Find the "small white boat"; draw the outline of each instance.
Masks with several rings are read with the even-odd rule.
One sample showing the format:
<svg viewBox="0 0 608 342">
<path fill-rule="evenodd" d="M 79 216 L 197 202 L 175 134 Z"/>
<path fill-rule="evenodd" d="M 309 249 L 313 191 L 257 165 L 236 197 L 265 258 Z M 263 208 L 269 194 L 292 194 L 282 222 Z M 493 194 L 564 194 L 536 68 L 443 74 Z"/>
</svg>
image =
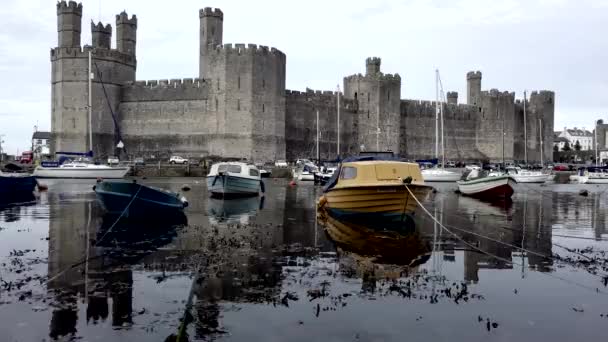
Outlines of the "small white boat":
<svg viewBox="0 0 608 342">
<path fill-rule="evenodd" d="M 542 173 L 541 171 L 536 171 L 524 170 L 518 167 L 513 168 L 507 168 L 508 174 L 512 177 L 519 183 L 544 183 L 549 180 L 550 175 Z"/>
<path fill-rule="evenodd" d="M 425 169 L 421 171 L 422 176 L 425 182 L 455 182 L 461 179 L 462 174 L 460 173 L 454 172 L 439 168 L 433 168 L 431 169 Z"/>
<path fill-rule="evenodd" d="M 264 193 L 264 187 L 259 170 L 253 165 L 240 162 L 223 162 L 212 165 L 209 173 L 207 177 L 207 187 L 212 196 L 226 197 L 227 196 L 254 196 L 258 195 L 260 191 Z"/>
<path fill-rule="evenodd" d="M 503 200 L 508 199 L 513 195 L 516 182 L 510 175 L 500 175 L 496 173 L 491 173 L 486 176 L 479 176 L 479 170 L 474 169 L 464 176 L 466 179 L 457 182 L 459 190 L 462 194 L 486 200 Z"/>
<path fill-rule="evenodd" d="M 584 184 L 608 184 L 608 172 L 585 172 L 585 175 L 581 176 L 578 177 L 578 182 Z"/>
<path fill-rule="evenodd" d="M 40 166 L 36 167 L 32 175 L 38 178 L 62 178 L 85 179 L 95 179 L 99 178 L 108 179 L 117 179 L 124 178 L 131 169 L 127 166 L 121 167 L 105 165 L 97 165 L 81 160 L 66 163 L 62 165 L 50 167 Z"/>
<path fill-rule="evenodd" d="M 318 171 L 317 167 L 312 164 L 304 164 L 303 166 L 295 171 L 295 178 L 299 181 L 314 181 L 314 176 Z"/>
</svg>

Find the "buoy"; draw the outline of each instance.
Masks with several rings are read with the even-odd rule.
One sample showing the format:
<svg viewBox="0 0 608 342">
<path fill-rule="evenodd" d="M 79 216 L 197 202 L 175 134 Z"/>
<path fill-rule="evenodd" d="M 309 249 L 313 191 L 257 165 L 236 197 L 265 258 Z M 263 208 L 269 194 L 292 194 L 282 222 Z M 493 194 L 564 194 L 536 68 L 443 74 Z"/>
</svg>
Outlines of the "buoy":
<svg viewBox="0 0 608 342">
<path fill-rule="evenodd" d="M 298 184 L 294 181 L 296 180 L 292 180 L 289 184 L 290 186 L 294 186 Z"/>
<path fill-rule="evenodd" d="M 48 186 L 46 185 L 42 185 L 44 184 L 37 183 L 38 192 L 39 191 L 44 191 L 48 190 Z"/>
</svg>

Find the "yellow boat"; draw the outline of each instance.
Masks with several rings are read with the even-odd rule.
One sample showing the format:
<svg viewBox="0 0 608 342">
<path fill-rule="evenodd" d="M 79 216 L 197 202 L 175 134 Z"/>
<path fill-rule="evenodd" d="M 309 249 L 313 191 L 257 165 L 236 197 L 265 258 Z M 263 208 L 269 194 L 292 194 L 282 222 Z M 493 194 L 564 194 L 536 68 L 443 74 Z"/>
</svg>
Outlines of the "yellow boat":
<svg viewBox="0 0 608 342">
<path fill-rule="evenodd" d="M 406 187 L 407 186 L 419 201 L 424 201 L 432 191 L 433 187 L 425 185 L 418 164 L 392 160 L 378 160 L 362 157 L 344 161 L 324 189 L 324 193 L 318 202 L 319 207 L 327 210 L 329 214 L 338 219 L 359 222 L 368 222 L 380 219 L 392 221 L 407 221 L 417 208 L 417 203 L 411 196 Z"/>
</svg>

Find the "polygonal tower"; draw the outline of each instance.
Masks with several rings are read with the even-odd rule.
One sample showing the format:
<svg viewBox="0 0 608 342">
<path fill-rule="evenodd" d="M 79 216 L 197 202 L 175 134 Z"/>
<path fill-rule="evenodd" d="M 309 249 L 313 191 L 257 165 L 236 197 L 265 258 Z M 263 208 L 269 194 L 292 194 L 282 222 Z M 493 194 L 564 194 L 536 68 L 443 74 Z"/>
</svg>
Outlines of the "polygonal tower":
<svg viewBox="0 0 608 342">
<path fill-rule="evenodd" d="M 57 4 L 58 28 L 58 46 L 51 49 L 50 57 L 52 66 L 51 83 L 51 112 L 52 152 L 86 152 L 92 150 L 95 158 L 101 159 L 116 153 L 114 148 L 120 135 L 117 118 L 119 105 L 121 100 L 121 87 L 126 82 L 135 80 L 136 61 L 135 56 L 135 48 L 136 18 L 129 19 L 124 12 L 117 16 L 118 50 L 111 49 L 111 25 L 91 24 L 92 45 L 80 47 L 80 34 L 82 11 L 82 4 L 62 1 Z M 89 130 L 89 86 L 89 51 L 92 59 L 90 72 L 94 75 L 91 88 L 91 125 Z M 92 137 L 92 147 L 88 138 Z"/>
<path fill-rule="evenodd" d="M 359 121 L 358 129 L 359 147 L 369 151 L 379 150 L 383 151 L 390 150 L 397 154 L 400 153 L 400 128 L 401 77 L 397 74 L 383 74 L 380 69 L 381 59 L 377 57 L 366 58 L 366 75 L 359 74 L 350 76 L 344 78 L 344 97 L 355 101 L 358 109 Z"/>
<path fill-rule="evenodd" d="M 479 71 L 472 71 L 467 73 L 467 104 L 471 105 L 480 106 L 481 104 L 481 87 L 482 73 Z"/>
<path fill-rule="evenodd" d="M 458 92 L 447 92 L 447 96 L 446 94 L 447 99 L 447 103 L 450 104 L 458 104 Z"/>
<path fill-rule="evenodd" d="M 210 61 L 208 59 L 209 50 L 215 49 L 218 45 L 222 45 L 223 39 L 223 12 L 218 8 L 214 8 L 207 7 L 199 11 L 200 26 L 199 35 L 200 33 L 199 42 L 200 44 L 199 49 L 199 77 L 204 78 L 210 74 L 209 65 Z"/>
<path fill-rule="evenodd" d="M 67 3 L 62 1 L 57 3 L 58 41 L 58 47 L 80 47 L 81 32 L 82 4 L 78 4 L 72 0 Z"/>
</svg>

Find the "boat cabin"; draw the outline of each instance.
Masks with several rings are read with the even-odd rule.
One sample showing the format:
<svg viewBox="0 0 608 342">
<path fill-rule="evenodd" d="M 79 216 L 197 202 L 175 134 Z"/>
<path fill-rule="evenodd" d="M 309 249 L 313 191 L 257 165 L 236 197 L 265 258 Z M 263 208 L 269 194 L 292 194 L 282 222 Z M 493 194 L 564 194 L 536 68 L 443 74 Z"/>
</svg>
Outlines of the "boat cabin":
<svg viewBox="0 0 608 342">
<path fill-rule="evenodd" d="M 239 162 L 221 162 L 212 165 L 209 172 L 208 177 L 215 176 L 219 174 L 226 174 L 244 176 L 249 178 L 253 177 L 260 178 L 261 176 L 259 169 L 255 165 Z"/>
<path fill-rule="evenodd" d="M 369 160 L 367 161 L 362 161 L 344 162 L 336 172 L 328 185 L 327 189 L 336 188 L 343 188 L 367 186 L 378 186 L 403 184 L 405 180 L 411 177 L 411 183 L 416 184 L 425 184 L 418 164 L 392 160 Z"/>
</svg>

